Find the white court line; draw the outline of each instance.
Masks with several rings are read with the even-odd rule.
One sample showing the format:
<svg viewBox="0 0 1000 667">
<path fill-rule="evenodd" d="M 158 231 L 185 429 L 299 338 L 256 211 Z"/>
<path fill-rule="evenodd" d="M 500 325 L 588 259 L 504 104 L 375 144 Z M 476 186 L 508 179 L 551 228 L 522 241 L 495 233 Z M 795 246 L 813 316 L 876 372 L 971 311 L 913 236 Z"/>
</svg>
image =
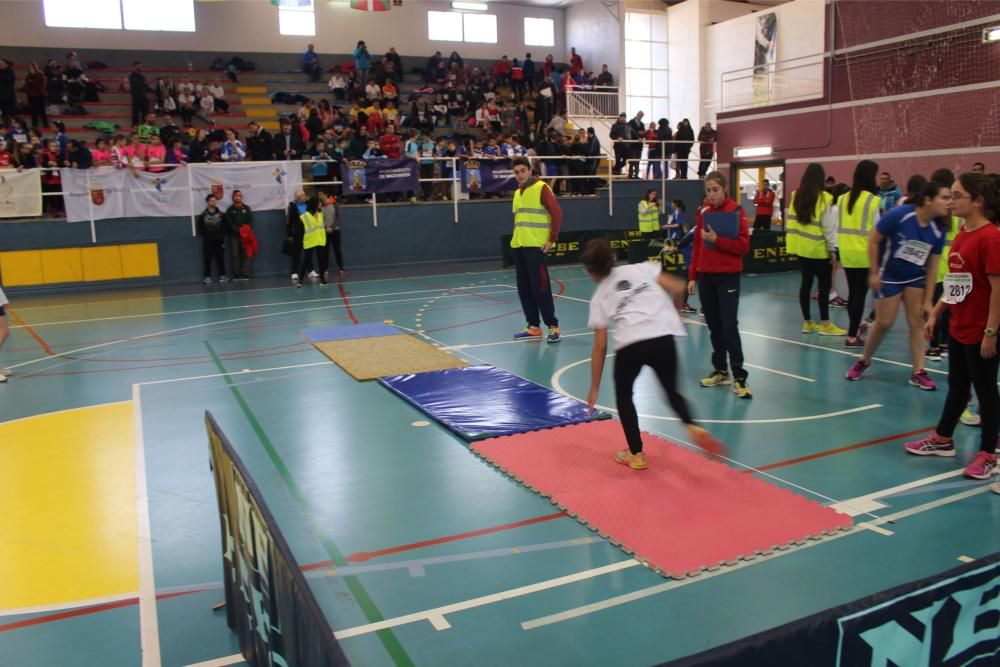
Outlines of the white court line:
<svg viewBox="0 0 1000 667">
<path fill-rule="evenodd" d="M 302 299 L 256 304 L 237 305 L 175 311 L 161 311 L 149 313 L 73 320 L 66 320 L 9 326 L 10 330 L 30 327 L 34 329 L 44 327 L 99 322 L 156 317 L 165 317 L 174 315 L 203 313 L 232 310 L 244 310 L 254 308 L 264 308 L 275 306 L 324 302 L 340 302 L 343 297 L 338 296 L 329 298 L 311 299 Z M 455 292 L 455 289 L 435 288 L 431 289 L 365 295 L 350 295 L 353 305 L 364 306 L 372 302 L 355 303 L 357 299 L 378 298 L 411 294 L 426 294 L 430 292 Z M 502 292 L 484 292 L 479 295 L 486 296 L 506 293 Z M 476 296 L 477 294 L 464 293 L 466 294 L 453 294 L 453 296 Z M 447 295 L 440 295 L 432 298 L 441 298 Z M 421 297 L 419 300 L 429 297 Z"/>
<path fill-rule="evenodd" d="M 327 305 L 261 314 L 238 318 L 209 322 L 110 341 L 63 352 L 53 356 L 40 357 L 35 359 L 10 365 L 11 369 L 17 368 L 87 351 L 106 347 L 117 344 L 177 333 L 185 331 L 244 321 L 329 309 L 339 309 L 346 308 L 346 304 L 327 304 Z M 352 304 L 353 309 L 365 306 L 412 302 L 423 300 L 419 299 L 400 299 L 356 304 Z M 460 298 L 468 295 L 452 295 L 441 296 L 440 298 Z"/>
<path fill-rule="evenodd" d="M 159 667 L 161 663 L 160 642 L 158 626 L 157 609 L 152 548 L 152 540 L 149 511 L 149 502 L 141 405 L 141 391 L 139 385 L 133 384 L 132 389 L 136 467 L 136 494 L 139 583 L 139 602 L 142 667 Z"/>
<path fill-rule="evenodd" d="M 363 635 L 420 621 L 441 622 L 446 615 L 535 593 L 570 584 L 641 565 L 639 561 L 631 558 L 608 565 L 500 592 L 389 619 L 337 631 L 333 634 L 338 640 Z"/>
<path fill-rule="evenodd" d="M 814 382 L 817 380 L 810 378 L 801 376 L 783 371 L 748 363 L 743 364 L 747 367 L 780 375 L 805 382 Z"/>
<path fill-rule="evenodd" d="M 240 654 L 235 654 L 230 656 L 197 663 L 191 663 L 185 667 L 224 667 L 245 662 L 245 658 Z"/>
<path fill-rule="evenodd" d="M 136 598 L 139 593 L 131 592 L 121 594 L 71 601 L 28 607 L 0 609 L 0 617 L 57 612 L 70 609 L 76 609 L 97 606 Z"/>
<path fill-rule="evenodd" d="M 975 559 L 971 557 L 964 555 L 960 555 L 957 559 L 962 562 L 966 563 L 970 563 L 975 561 Z"/>
<path fill-rule="evenodd" d="M 840 502 L 829 507 L 835 510 L 853 517 L 875 509 L 882 509 L 886 507 L 885 503 L 878 502 L 879 499 L 894 495 L 908 490 L 931 484 L 947 479 L 960 476 L 965 472 L 961 468 L 916 480 Z"/>
<path fill-rule="evenodd" d="M 322 361 L 303 364 L 299 364 L 268 368 L 236 371 L 168 379 L 149 381 L 137 383 L 138 386 L 145 386 L 197 380 L 231 376 L 236 376 L 267 372 L 271 372 L 328 365 L 333 365 L 333 361 Z"/>
<path fill-rule="evenodd" d="M 554 614 L 525 621 L 521 625 L 524 630 L 531 630 L 580 617 L 660 594 L 664 592 L 723 575 L 748 567 L 851 535 L 860 533 L 862 529 L 855 527 L 799 546 L 795 546 L 747 561 L 741 561 L 735 565 L 708 572 L 683 580 L 672 581 L 578 607 Z M 989 491 L 989 484 L 979 487 L 876 519 L 870 523 L 877 526 L 921 513 Z"/>
<path fill-rule="evenodd" d="M 722 419 L 698 419 L 698 423 L 735 424 L 758 424 L 789 423 L 811 421 L 842 416 L 884 407 L 880 404 L 870 404 L 864 406 L 815 415 L 783 418 L 771 418 L 734 420 Z M 571 368 L 590 362 L 589 357 L 562 367 L 554 373 L 550 381 L 555 391 L 569 397 L 582 400 L 563 388 L 560 381 L 563 374 Z M 666 421 L 679 421 L 678 417 L 662 415 L 653 415 L 640 413 L 639 416 L 645 418 Z M 610 406 L 596 405 L 597 408 L 616 414 L 617 410 Z M 614 356 L 610 354 L 606 356 Z"/>
</svg>

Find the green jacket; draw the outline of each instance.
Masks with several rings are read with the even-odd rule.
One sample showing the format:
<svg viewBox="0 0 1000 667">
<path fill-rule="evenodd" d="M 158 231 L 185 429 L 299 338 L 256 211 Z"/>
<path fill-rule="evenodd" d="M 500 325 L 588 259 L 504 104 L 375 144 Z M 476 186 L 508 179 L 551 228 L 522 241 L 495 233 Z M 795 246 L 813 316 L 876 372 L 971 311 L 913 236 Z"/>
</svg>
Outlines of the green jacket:
<svg viewBox="0 0 1000 667">
<path fill-rule="evenodd" d="M 242 225 L 246 224 L 252 226 L 252 211 L 245 203 L 242 208 L 238 209 L 231 205 L 227 210 L 225 214 L 225 225 L 227 233 L 230 237 L 238 237 Z"/>
</svg>

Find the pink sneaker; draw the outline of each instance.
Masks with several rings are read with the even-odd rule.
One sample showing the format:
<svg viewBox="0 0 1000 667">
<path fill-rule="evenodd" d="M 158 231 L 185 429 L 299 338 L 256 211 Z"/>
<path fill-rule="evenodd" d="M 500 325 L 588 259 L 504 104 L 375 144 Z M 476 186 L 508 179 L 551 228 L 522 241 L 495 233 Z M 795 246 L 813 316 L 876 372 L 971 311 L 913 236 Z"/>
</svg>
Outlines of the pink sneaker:
<svg viewBox="0 0 1000 667">
<path fill-rule="evenodd" d="M 866 364 L 863 360 L 859 359 L 845 375 L 846 379 L 850 381 L 857 381 L 861 380 L 865 372 L 869 368 L 870 364 Z"/>
<path fill-rule="evenodd" d="M 936 390 L 937 386 L 935 382 L 930 378 L 925 369 L 921 369 L 919 372 L 912 374 L 909 380 L 909 384 L 924 390 L 931 391 Z"/>
<path fill-rule="evenodd" d="M 955 457 L 955 448 L 952 438 L 941 438 L 935 434 L 931 434 L 921 440 L 905 443 L 904 447 L 907 453 L 922 456 L 934 456 Z"/>
<path fill-rule="evenodd" d="M 997 465 L 996 454 L 980 451 L 972 462 L 964 469 L 964 477 L 983 480 L 990 479 L 996 469 Z"/>
</svg>

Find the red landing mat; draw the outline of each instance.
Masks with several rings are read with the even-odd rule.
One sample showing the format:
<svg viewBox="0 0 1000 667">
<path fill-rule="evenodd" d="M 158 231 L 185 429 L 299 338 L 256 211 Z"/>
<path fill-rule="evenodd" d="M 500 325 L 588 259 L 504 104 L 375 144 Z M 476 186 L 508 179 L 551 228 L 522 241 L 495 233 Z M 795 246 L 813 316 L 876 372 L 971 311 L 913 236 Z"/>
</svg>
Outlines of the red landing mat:
<svg viewBox="0 0 1000 667">
<path fill-rule="evenodd" d="M 643 433 L 644 450 L 650 467 L 638 472 L 613 461 L 614 452 L 626 446 L 620 423 L 616 420 L 586 423 L 484 440 L 471 445 L 474 452 L 650 567 L 668 577 L 681 578 L 758 556 L 850 527 L 852 519 L 822 505 L 668 441 Z"/>
</svg>

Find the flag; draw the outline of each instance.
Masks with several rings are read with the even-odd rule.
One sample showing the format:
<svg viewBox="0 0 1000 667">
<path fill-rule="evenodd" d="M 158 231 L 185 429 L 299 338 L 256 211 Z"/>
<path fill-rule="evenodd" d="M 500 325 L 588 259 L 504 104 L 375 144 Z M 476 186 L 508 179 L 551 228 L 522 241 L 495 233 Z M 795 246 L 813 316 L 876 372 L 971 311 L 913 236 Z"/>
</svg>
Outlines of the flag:
<svg viewBox="0 0 1000 667">
<path fill-rule="evenodd" d="M 350 4 L 351 8 L 360 10 L 373 12 L 388 11 L 391 9 L 391 4 L 390 0 L 350 0 Z"/>
</svg>

